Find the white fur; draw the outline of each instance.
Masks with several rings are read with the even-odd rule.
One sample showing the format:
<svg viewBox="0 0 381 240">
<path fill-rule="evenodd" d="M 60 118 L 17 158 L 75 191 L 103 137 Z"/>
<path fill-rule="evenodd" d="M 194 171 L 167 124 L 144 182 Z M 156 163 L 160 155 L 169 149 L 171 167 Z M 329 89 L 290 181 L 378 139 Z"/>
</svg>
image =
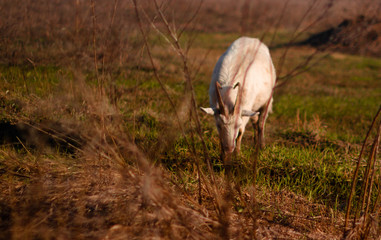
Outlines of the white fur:
<svg viewBox="0 0 381 240">
<path fill-rule="evenodd" d="M 264 129 L 260 129 L 260 123 L 266 121 L 267 115 L 263 116 L 265 106 L 270 98 L 269 111 L 272 109 L 272 91 L 276 79 L 276 75 L 269 51 L 266 45 L 256 38 L 242 37 L 233 42 L 227 50 L 219 59 L 214 69 L 209 89 L 210 108 L 203 109 L 206 113 L 211 114 L 215 113 L 216 109 L 219 109 L 216 90 L 216 80 L 221 86 L 220 92 L 224 103 L 228 108 L 230 113 L 229 116 L 230 120 L 222 117 L 218 114 L 214 114 L 216 120 L 216 124 L 225 127 L 223 131 L 219 130 L 221 142 L 224 149 L 230 152 L 236 147 L 235 141 L 237 141 L 237 147 L 239 152 L 240 141 L 246 125 L 248 123 L 250 116 L 255 116 L 254 112 L 260 112 L 258 124 L 259 138 L 260 143 L 263 147 L 263 133 Z M 241 108 L 239 119 L 232 114 L 240 87 L 242 92 L 240 110 Z M 238 135 L 237 131 L 241 132 L 240 138 L 237 140 Z M 239 87 L 233 88 L 239 81 Z M 237 130 L 237 121 L 240 123 Z"/>
</svg>

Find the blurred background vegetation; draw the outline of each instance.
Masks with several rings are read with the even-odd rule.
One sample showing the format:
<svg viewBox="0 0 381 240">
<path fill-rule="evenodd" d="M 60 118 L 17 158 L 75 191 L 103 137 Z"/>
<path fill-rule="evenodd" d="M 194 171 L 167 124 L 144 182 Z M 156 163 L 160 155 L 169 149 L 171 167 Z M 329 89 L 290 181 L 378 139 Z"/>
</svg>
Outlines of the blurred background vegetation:
<svg viewBox="0 0 381 240">
<path fill-rule="evenodd" d="M 341 237 L 354 168 L 364 139 L 381 103 L 381 20 L 378 15 L 381 9 L 380 1 L 329 0 L 257 0 L 157 1 L 158 8 L 150 1 L 135 1 L 77 0 L 2 0 L 0 7 L 0 239 L 227 239 L 280 238 L 303 239 L 337 239 Z M 217 59 L 235 39 L 243 35 L 259 38 L 269 46 L 277 72 L 279 85 L 274 91 L 274 108 L 268 119 L 266 130 L 266 147 L 259 154 L 256 178 L 253 172 L 254 132 L 249 124 L 243 139 L 242 155 L 233 159 L 233 177 L 228 184 L 223 164 L 219 158 L 219 139 L 212 119 L 197 112 L 197 106 L 208 106 L 208 89 L 212 71 Z M 365 168 L 361 168 L 354 203 L 358 207 Z M 375 201 L 380 182 L 375 172 L 374 192 L 370 194 Z M 379 229 L 374 226 L 369 236 L 377 236 Z M 371 143 L 366 143 L 365 158 L 370 151 Z M 369 138 L 376 138 L 377 133 L 373 128 Z M 375 169 L 381 169 L 377 160 Z"/>
</svg>

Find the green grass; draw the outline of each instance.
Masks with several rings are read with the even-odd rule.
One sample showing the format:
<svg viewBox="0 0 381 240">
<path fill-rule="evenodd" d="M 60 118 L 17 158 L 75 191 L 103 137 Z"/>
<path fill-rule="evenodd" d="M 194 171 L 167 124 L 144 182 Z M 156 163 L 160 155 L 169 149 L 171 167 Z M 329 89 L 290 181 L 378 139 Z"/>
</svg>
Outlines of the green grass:
<svg viewBox="0 0 381 240">
<path fill-rule="evenodd" d="M 379 72 L 381 68 L 381 62 L 379 59 L 356 57 L 358 56 L 343 55 L 345 56 L 339 59 L 329 56 L 320 61 L 317 66 L 305 74 L 291 80 L 289 85 L 277 92 L 274 97 L 275 101 L 274 106 L 274 116 L 277 120 L 286 121 L 290 123 L 294 120 L 298 111 L 301 118 L 306 117 L 307 121 L 311 121 L 314 117 L 318 116 L 324 126 L 326 125 L 327 135 L 334 140 L 339 140 L 357 144 L 362 141 L 374 115 L 379 107 L 381 100 L 381 76 Z"/>
<path fill-rule="evenodd" d="M 214 65 L 228 46 L 244 32 L 246 36 L 259 38 L 270 47 L 271 55 L 281 78 L 308 59 L 315 49 L 307 46 L 294 45 L 289 50 L 286 46 L 295 35 L 294 28 L 303 29 L 319 17 L 323 24 L 340 21 L 343 6 L 335 6 L 329 14 L 317 12 L 318 5 L 298 4 L 291 6 L 299 12 L 284 10 L 282 17 L 268 7 L 273 4 L 250 1 L 234 10 L 237 4 L 227 2 L 213 9 L 213 1 L 203 3 L 199 11 L 197 1 L 160 1 L 160 12 L 148 1 L 136 1 L 142 24 L 140 30 L 133 1 L 122 2 L 92 1 L 90 5 L 80 1 L 54 4 L 63 11 L 51 11 L 52 4 L 16 3 L 4 2 L 1 6 L 12 14 L 2 14 L 10 20 L 2 28 L 0 71 L 0 217 L 1 239 L 146 239 L 150 238 L 193 239 L 219 239 L 233 236 L 238 239 L 267 238 L 302 239 L 321 238 L 338 239 L 342 237 L 343 217 L 351 185 L 352 175 L 362 142 L 381 102 L 381 59 L 337 53 L 318 53 L 320 61 L 311 67 L 303 66 L 304 73 L 294 77 L 285 86 L 275 89 L 273 109 L 266 124 L 266 146 L 256 156 L 253 127 L 249 123 L 243 136 L 241 154 L 233 157 L 229 169 L 220 158 L 220 142 L 213 116 L 207 116 L 198 107 L 209 107 L 208 90 Z M 187 90 L 182 57 L 169 42 L 179 44 L 187 55 L 186 63 L 190 71 L 197 108 L 193 110 Z M 353 203 L 354 208 L 360 205 L 360 192 L 370 148 L 369 142 L 363 156 Z M 373 202 L 381 185 L 378 170 L 371 197 Z M 271 1 L 278 7 L 271 9 L 282 12 L 283 1 Z M 304 32 L 294 42 L 308 38 L 310 33 Z M 279 64 L 286 50 L 287 55 L 281 72 Z M 254 159 L 258 156 L 257 173 L 253 173 Z M 176 34 L 183 33 L 179 39 L 170 37 L 172 31 Z M 162 21 L 163 15 L 169 21 L 168 27 Z M 273 32 L 278 24 L 277 36 L 273 39 Z M 370 141 L 374 139 L 375 132 L 371 132 Z M 147 49 L 151 51 L 152 59 L 148 57 Z"/>
<path fill-rule="evenodd" d="M 271 145 L 262 152 L 259 167 L 259 171 L 258 182 L 268 187 L 280 190 L 285 188 L 302 195 L 306 196 L 311 200 L 325 203 L 333 207 L 337 199 L 341 202 L 340 210 L 343 210 L 345 200 L 349 192 L 351 173 L 351 163 L 347 157 L 337 152 L 334 148 L 328 147 L 321 149 L 313 147 L 288 147 L 280 145 Z"/>
<path fill-rule="evenodd" d="M 229 47 L 230 43 L 232 42 L 239 37 L 240 37 L 240 35 L 236 33 L 226 33 L 222 34 L 222 33 L 218 34 L 218 33 L 212 35 L 208 33 L 199 33 L 194 43 L 194 47 L 199 47 L 205 49 L 207 49 L 225 51 L 227 47 Z"/>
<path fill-rule="evenodd" d="M 14 92 L 19 95 L 28 96 L 31 94 L 34 94 L 38 96 L 45 96 L 51 92 L 60 80 L 60 78 L 66 74 L 67 72 L 62 71 L 59 67 L 51 66 L 38 66 L 34 67 L 28 66 L 7 66 L 1 65 L 0 68 L 1 76 L 0 76 L 2 84 L 3 84 L 2 88 Z"/>
<path fill-rule="evenodd" d="M 291 80 L 289 84 L 275 92 L 273 113 L 269 117 L 267 127 L 268 145 L 261 153 L 258 168 L 257 184 L 275 190 L 285 189 L 307 197 L 312 201 L 322 203 L 341 211 L 345 206 L 345 200 L 349 192 L 349 182 L 353 168 L 352 161 L 358 153 L 358 146 L 364 138 L 371 121 L 381 101 L 381 89 L 380 78 L 381 60 L 345 55 L 340 60 L 332 56 L 326 57 L 315 67 L 306 73 Z M 123 119 L 124 128 L 142 151 L 148 155 L 156 164 L 161 164 L 168 169 L 185 189 L 194 189 L 197 180 L 194 175 L 195 167 L 195 160 L 178 127 L 176 118 L 168 101 L 150 67 L 127 66 L 111 74 L 111 79 L 122 93 L 118 100 L 118 109 Z M 62 81 L 72 81 L 75 75 L 63 67 L 45 66 L 0 66 L 2 84 L 0 88 L 3 93 L 10 91 L 2 95 L 2 119 L 8 120 L 11 111 L 24 111 L 14 101 L 19 98 L 26 103 L 29 98 L 32 102 L 34 95 L 44 99 L 53 94 L 59 94 Z M 184 82 L 179 62 L 165 56 L 171 55 L 168 50 L 154 49 L 155 60 L 163 70 L 159 74 L 170 96 L 174 101 L 178 109 L 183 110 Z M 252 129 L 249 125 L 243 141 L 242 156 L 234 160 L 233 169 L 235 180 L 245 187 L 253 183 L 252 175 Z M 216 174 L 222 177 L 225 169 L 219 158 L 219 142 L 213 117 L 199 113 L 210 158 Z M 194 47 L 203 51 L 213 50 L 206 60 L 213 63 L 217 58 L 237 36 L 236 34 L 209 34 L 201 33 L 194 43 Z M 202 106 L 208 105 L 208 89 L 211 69 L 215 66 L 211 65 L 202 67 L 193 83 L 197 103 Z M 196 154 L 201 160 L 203 170 L 207 170 L 202 150 L 202 145 L 198 137 L 189 133 L 196 128 L 185 119 L 185 138 L 191 142 L 193 137 Z M 92 86 L 97 85 L 94 72 L 84 72 L 85 81 Z M 307 54 L 301 50 L 292 54 L 297 63 L 302 61 Z M 167 71 L 168 60 L 177 70 Z M 283 49 L 274 50 L 274 58 L 278 57 Z M 24 113 L 24 117 L 34 121 L 32 114 Z M 156 40 L 159 47 L 164 42 Z M 283 35 L 277 41 L 282 41 Z"/>
<path fill-rule="evenodd" d="M 327 135 L 332 136 L 334 140 L 340 140 L 355 143 L 359 143 L 363 140 L 364 136 L 358 133 L 366 133 L 363 131 L 370 126 L 370 121 L 377 110 L 378 106 L 377 102 L 378 98 L 377 96 L 365 96 L 359 99 L 348 97 L 320 96 L 301 96 L 288 94 L 284 94 L 276 99 L 274 106 L 274 117 L 280 119 L 287 119 L 291 122 L 294 120 L 298 110 L 301 117 L 306 116 L 307 121 L 311 121 L 315 115 L 319 117 L 323 125 L 327 126 Z"/>
</svg>

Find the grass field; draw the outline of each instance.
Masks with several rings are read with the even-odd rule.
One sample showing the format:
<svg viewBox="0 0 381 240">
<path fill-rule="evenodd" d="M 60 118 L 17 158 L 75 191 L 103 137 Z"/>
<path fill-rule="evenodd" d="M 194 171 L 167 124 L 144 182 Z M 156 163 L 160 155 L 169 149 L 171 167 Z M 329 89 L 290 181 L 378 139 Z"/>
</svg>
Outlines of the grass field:
<svg viewBox="0 0 381 240">
<path fill-rule="evenodd" d="M 269 239 L 338 239 L 342 237 L 345 212 L 355 166 L 364 139 L 381 102 L 381 59 L 333 52 L 318 52 L 312 65 L 303 65 L 303 73 L 296 75 L 274 91 L 274 105 L 266 126 L 266 147 L 258 153 L 257 175 L 254 175 L 255 148 L 253 127 L 249 124 L 243 138 L 241 155 L 233 157 L 231 178 L 227 177 L 220 155 L 219 139 L 213 118 L 205 115 L 194 106 L 208 106 L 208 89 L 213 68 L 218 58 L 241 33 L 228 30 L 200 30 L 204 16 L 202 10 L 193 30 L 186 29 L 179 42 L 187 58 L 184 62 L 178 51 L 148 24 L 143 29 L 148 36 L 146 47 L 135 20 L 129 22 L 136 28 L 121 31 L 117 10 L 115 27 L 103 30 L 100 22 L 96 32 L 91 27 L 91 7 L 87 13 L 89 18 L 79 15 L 85 6 L 77 1 L 77 9 L 83 37 L 75 36 L 76 29 L 53 31 L 48 35 L 32 23 L 24 25 L 32 32 L 12 36 L 18 41 L 5 38 L 1 41 L 0 83 L 0 239 Z M 316 51 L 311 46 L 285 46 L 293 31 L 288 25 L 280 27 L 270 49 L 275 66 L 279 71 L 283 54 L 287 52 L 280 77 L 290 72 Z M 263 37 L 265 43 L 270 44 L 273 34 L 259 30 L 245 32 L 248 36 Z M 354 202 L 358 205 L 360 188 L 365 172 L 361 168 Z M 101 4 L 96 6 L 99 12 L 98 22 L 104 17 Z M 190 94 L 188 76 L 193 89 L 195 105 Z M 129 2 L 127 10 L 133 14 L 133 4 Z M 375 180 L 374 189 L 379 190 L 379 180 Z M 158 23 L 158 31 L 166 29 Z M 370 136 L 372 140 L 377 134 L 373 131 Z M 146 50 L 152 55 L 152 65 Z M 112 37 L 106 38 L 109 29 Z M 64 31 L 74 32 L 64 36 Z M 369 142 L 365 154 L 369 154 Z M 299 38 L 309 35 L 304 32 Z M 376 192 L 371 197 L 375 202 Z"/>
</svg>

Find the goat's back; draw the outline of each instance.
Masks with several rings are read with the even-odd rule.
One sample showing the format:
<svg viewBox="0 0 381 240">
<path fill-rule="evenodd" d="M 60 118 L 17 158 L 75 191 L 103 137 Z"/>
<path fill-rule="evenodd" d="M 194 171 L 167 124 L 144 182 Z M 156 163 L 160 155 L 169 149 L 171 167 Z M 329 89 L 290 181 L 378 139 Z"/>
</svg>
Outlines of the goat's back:
<svg viewBox="0 0 381 240">
<path fill-rule="evenodd" d="M 212 79 L 209 90 L 210 100 L 211 107 L 216 107 L 216 99 L 215 82 L 218 81 L 222 87 L 221 93 L 224 95 L 224 99 L 228 105 L 234 104 L 236 97 L 238 93 L 238 89 L 231 89 L 238 81 L 243 89 L 241 107 L 244 109 L 249 109 L 255 111 L 264 106 L 270 97 L 272 89 L 275 83 L 276 75 L 269 51 L 266 45 L 256 38 L 242 37 L 232 43 L 225 53 L 220 57 L 214 69 Z"/>
</svg>

